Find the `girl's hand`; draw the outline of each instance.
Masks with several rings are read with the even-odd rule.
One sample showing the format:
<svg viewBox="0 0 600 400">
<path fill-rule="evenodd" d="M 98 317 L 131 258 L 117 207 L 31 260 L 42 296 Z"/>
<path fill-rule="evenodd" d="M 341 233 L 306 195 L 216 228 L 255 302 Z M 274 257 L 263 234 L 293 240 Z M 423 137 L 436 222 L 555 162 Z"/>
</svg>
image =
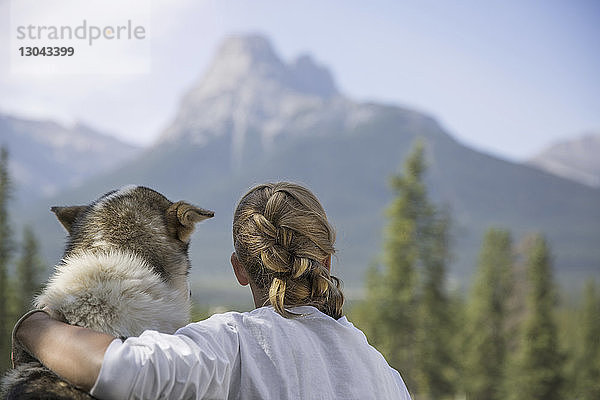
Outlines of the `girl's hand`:
<svg viewBox="0 0 600 400">
<path fill-rule="evenodd" d="M 104 354 L 109 345 L 116 337 L 84 328 L 64 323 L 64 316 L 55 310 L 46 308 L 27 312 L 17 323 L 13 331 L 13 364 L 18 365 L 25 362 L 37 359 L 45 366 L 74 385 L 86 391 L 91 389 L 100 371 Z"/>
<path fill-rule="evenodd" d="M 51 309 L 49 308 L 47 309 L 35 309 L 30 311 L 25 314 L 18 320 L 13 329 L 12 334 L 12 340 L 11 357 L 12 367 L 15 368 L 19 365 L 23 364 L 28 362 L 37 361 L 37 359 L 31 355 L 29 351 L 20 342 L 17 337 L 17 332 L 23 323 L 32 315 L 38 313 L 45 313 L 52 318 Z"/>
</svg>

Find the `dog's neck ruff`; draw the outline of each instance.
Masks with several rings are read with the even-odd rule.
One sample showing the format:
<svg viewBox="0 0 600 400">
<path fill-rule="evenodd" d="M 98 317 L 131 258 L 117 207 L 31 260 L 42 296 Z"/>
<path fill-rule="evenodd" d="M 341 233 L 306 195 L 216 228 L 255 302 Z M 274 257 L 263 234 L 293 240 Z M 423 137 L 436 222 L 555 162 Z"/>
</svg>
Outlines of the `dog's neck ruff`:
<svg viewBox="0 0 600 400">
<path fill-rule="evenodd" d="M 138 336 L 145 330 L 151 329 L 167 333 L 172 333 L 189 322 L 190 303 L 188 294 L 178 290 L 155 273 L 146 261 L 132 253 L 117 251 L 101 252 L 95 253 L 83 251 L 65 258 L 62 263 L 56 266 L 55 271 L 41 295 L 35 301 L 37 307 L 48 306 L 61 312 L 69 323 L 90 328 L 116 336 Z"/>
</svg>

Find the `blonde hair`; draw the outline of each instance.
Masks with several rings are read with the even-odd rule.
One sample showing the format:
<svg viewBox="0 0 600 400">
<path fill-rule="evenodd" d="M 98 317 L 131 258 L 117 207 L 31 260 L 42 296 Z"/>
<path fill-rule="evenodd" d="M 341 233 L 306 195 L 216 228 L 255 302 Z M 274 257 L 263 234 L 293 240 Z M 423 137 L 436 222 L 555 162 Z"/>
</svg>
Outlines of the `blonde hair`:
<svg viewBox="0 0 600 400">
<path fill-rule="evenodd" d="M 344 297 L 341 291 L 339 279 L 331 275 L 324 261 L 334 254 L 335 233 L 328 221 L 324 210 L 318 200 L 308 189 L 296 184 L 284 182 L 260 184 L 253 188 L 241 198 L 234 214 L 233 225 L 233 238 L 236 254 L 252 280 L 258 287 L 268 292 L 268 300 L 278 313 L 286 317 L 294 316 L 285 308 L 303 305 L 311 305 L 335 319 L 341 318 Z"/>
</svg>

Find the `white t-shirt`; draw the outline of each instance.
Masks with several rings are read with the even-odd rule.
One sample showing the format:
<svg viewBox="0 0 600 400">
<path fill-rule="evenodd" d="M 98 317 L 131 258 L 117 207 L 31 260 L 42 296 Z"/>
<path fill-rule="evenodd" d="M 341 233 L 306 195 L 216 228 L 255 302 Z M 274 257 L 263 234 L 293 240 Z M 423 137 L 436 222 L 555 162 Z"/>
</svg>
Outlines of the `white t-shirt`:
<svg viewBox="0 0 600 400">
<path fill-rule="evenodd" d="M 399 373 L 388 365 L 383 356 L 368 343 L 364 334 L 344 317 L 336 320 L 310 306 L 296 307 L 290 310 L 304 315 L 291 319 L 283 318 L 270 306 L 243 313 L 231 312 L 214 315 L 206 320 L 190 324 L 178 330 L 174 335 L 162 334 L 155 331 L 146 331 L 139 337 L 128 338 L 125 342 L 117 339 L 110 344 L 105 354 L 100 373 L 90 394 L 101 399 L 316 399 L 392 399 L 409 400 L 410 396 Z"/>
</svg>

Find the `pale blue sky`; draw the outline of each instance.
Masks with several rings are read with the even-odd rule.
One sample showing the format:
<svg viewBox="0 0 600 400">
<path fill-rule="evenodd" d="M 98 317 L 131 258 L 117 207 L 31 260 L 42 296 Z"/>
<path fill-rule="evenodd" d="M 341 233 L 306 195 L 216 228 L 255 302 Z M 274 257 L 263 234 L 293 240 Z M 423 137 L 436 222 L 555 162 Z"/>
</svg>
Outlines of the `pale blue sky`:
<svg viewBox="0 0 600 400">
<path fill-rule="evenodd" d="M 0 111 L 32 116 L 55 117 L 64 121 L 81 120 L 136 143 L 150 143 L 173 116 L 180 94 L 201 75 L 222 37 L 228 33 L 261 32 L 269 36 L 278 52 L 287 60 L 306 51 L 331 69 L 341 90 L 354 99 L 379 101 L 414 108 L 435 116 L 450 133 L 466 144 L 507 158 L 521 159 L 532 154 L 550 142 L 600 128 L 600 1 L 380 1 L 328 1 L 154 0 L 151 34 L 153 53 L 151 74 L 119 76 L 70 76 L 51 79 L 10 75 L 4 61 L 0 61 Z M 6 13 L 3 1 L 0 8 L 6 23 Z"/>
</svg>

